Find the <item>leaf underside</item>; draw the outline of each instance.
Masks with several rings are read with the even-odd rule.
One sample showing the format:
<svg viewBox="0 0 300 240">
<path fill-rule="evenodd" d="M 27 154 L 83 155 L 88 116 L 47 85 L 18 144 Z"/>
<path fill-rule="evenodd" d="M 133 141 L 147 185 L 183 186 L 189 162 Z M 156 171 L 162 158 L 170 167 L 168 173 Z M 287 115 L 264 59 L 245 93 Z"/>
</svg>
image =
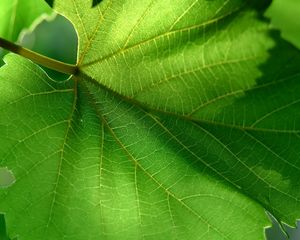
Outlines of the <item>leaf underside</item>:
<svg viewBox="0 0 300 240">
<path fill-rule="evenodd" d="M 177 1 L 131 0 L 114 1 L 106 0 L 93 9 L 88 6 L 85 0 L 56 0 L 55 10 L 69 18 L 73 23 L 79 35 L 78 63 L 81 69 L 81 74 L 63 82 L 52 80 L 35 64 L 12 54 L 5 57 L 6 65 L 0 69 L 0 131 L 2 136 L 0 147 L 0 165 L 12 170 L 17 182 L 8 189 L 0 190 L 0 212 L 6 212 L 9 233 L 22 239 L 235 239 L 264 239 L 263 228 L 270 225 L 264 210 L 269 210 L 279 220 L 292 224 L 300 214 L 298 180 L 300 165 L 299 63 L 300 53 L 277 36 L 260 16 L 268 1 L 246 1 L 239 0 L 217 1 L 191 0 Z"/>
</svg>

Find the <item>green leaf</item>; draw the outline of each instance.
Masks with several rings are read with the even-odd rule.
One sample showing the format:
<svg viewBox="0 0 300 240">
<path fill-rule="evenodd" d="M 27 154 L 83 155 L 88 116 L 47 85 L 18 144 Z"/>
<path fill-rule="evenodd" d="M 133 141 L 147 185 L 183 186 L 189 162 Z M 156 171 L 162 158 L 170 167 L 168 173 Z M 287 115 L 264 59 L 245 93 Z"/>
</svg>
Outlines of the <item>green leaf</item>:
<svg viewBox="0 0 300 240">
<path fill-rule="evenodd" d="M 300 2 L 297 0 L 274 0 L 267 12 L 266 15 L 271 18 L 272 22 L 272 24 L 282 32 L 282 36 L 289 41 L 299 48 L 300 48 L 300 22 L 298 19 L 298 17 L 300 13 Z"/>
<path fill-rule="evenodd" d="M 6 212 L 9 232 L 23 239 L 188 239 L 206 239 L 255 240 L 264 239 L 264 228 L 270 224 L 264 210 L 270 211 L 278 220 L 292 224 L 300 216 L 298 175 L 300 167 L 299 112 L 299 74 L 300 53 L 269 30 L 269 25 L 261 16 L 269 1 L 244 1 L 240 0 L 214 1 L 176 0 L 104 1 L 92 10 L 84 0 L 57 0 L 54 8 L 73 22 L 79 35 L 79 52 L 78 63 L 81 73 L 63 82 L 51 81 L 39 67 L 27 60 L 11 54 L 6 57 L 7 64 L 0 70 L 0 130 L 2 134 L 0 148 L 0 166 L 8 166 L 16 178 L 16 183 L 8 189 L 0 190 L 0 211 Z"/>
<path fill-rule="evenodd" d="M 181 4 L 171 4 L 167 1 L 159 1 L 143 0 L 138 3 L 127 1 L 105 1 L 96 9 L 91 9 L 86 6 L 84 1 L 76 1 L 77 4 L 71 4 L 72 1 L 57 1 L 56 9 L 65 15 L 74 23 L 79 35 L 79 63 L 83 73 L 109 88 L 129 98 L 143 103 L 152 108 L 198 119 L 204 119 L 209 120 L 215 117 L 215 111 L 202 110 L 208 102 L 221 96 L 251 88 L 256 85 L 256 79 L 262 75 L 257 66 L 265 62 L 268 57 L 267 50 L 274 46 L 274 41 L 268 35 L 268 24 L 258 20 L 258 13 L 252 4 L 246 4 L 242 1 L 235 0 L 225 1 L 201 1 L 186 0 Z"/>
<path fill-rule="evenodd" d="M 0 131 L 6 133 L 0 152 L 6 154 L 1 157 L 2 163 L 13 169 L 17 182 L 6 191 L 1 191 L 1 209 L 7 213 L 8 226 L 18 226 L 9 232 L 17 233 L 25 239 L 61 239 L 64 235 L 76 239 L 139 239 L 145 237 L 152 239 L 178 238 L 183 239 L 195 239 L 201 236 L 206 239 L 237 239 L 246 231 L 248 236 L 246 239 L 263 239 L 263 229 L 268 223 L 264 210 L 257 203 L 241 193 L 225 179 L 219 177 L 221 173 L 211 167 L 202 159 L 207 154 L 194 151 L 193 138 L 179 132 L 172 133 L 177 127 L 190 134 L 196 131 L 201 133 L 202 129 L 195 124 L 177 119 L 154 115 L 128 103 L 93 83 L 68 81 L 63 83 L 51 80 L 35 65 L 19 57 L 9 55 L 6 59 L 7 64 L 0 72 L 0 88 L 6 90 L 1 97 Z M 8 77 L 17 66 L 23 68 L 22 72 L 16 72 L 13 77 Z M 31 106 L 31 111 L 26 110 L 26 106 Z"/>
<path fill-rule="evenodd" d="M 0 25 L 0 37 L 2 37 L 12 41 L 17 41 L 19 35 L 21 31 L 25 28 L 29 28 L 36 18 L 43 14 L 50 13 L 51 9 L 47 5 L 42 2 L 44 1 L 39 1 L 37 5 L 37 0 L 18 0 L 14 1 L 10 0 L 0 0 L 0 20 L 1 24 Z"/>
<path fill-rule="evenodd" d="M 37 4 L 37 0 L 1 0 L 0 3 L 0 36 L 1 37 L 14 42 L 18 40 L 19 35 L 23 29 L 30 27 L 37 18 L 43 14 L 50 14 L 51 10 L 45 3 L 41 1 Z M 0 48 L 0 59 L 2 59 L 3 55 Z"/>
</svg>

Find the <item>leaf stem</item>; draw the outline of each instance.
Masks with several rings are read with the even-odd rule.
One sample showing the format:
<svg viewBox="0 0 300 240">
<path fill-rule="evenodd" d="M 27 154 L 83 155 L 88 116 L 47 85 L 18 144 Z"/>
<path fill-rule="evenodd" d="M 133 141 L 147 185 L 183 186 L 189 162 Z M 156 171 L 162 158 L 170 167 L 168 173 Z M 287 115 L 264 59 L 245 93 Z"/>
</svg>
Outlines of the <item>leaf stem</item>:
<svg viewBox="0 0 300 240">
<path fill-rule="evenodd" d="M 66 73 L 64 74 L 77 75 L 79 71 L 79 70 L 78 66 L 70 64 L 65 63 L 45 56 L 22 47 L 16 44 L 2 38 L 0 38 L 0 47 L 24 57 L 31 60 L 32 61 L 43 66 L 59 72 Z"/>
</svg>

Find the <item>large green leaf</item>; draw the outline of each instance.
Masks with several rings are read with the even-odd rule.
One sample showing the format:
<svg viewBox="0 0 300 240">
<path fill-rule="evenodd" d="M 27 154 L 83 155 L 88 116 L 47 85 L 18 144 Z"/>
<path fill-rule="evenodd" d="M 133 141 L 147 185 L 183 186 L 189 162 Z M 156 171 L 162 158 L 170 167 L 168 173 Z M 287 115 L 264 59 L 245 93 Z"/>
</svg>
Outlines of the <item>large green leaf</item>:
<svg viewBox="0 0 300 240">
<path fill-rule="evenodd" d="M 141 107 L 135 107 L 92 83 L 68 81 L 63 83 L 51 80 L 35 65 L 14 55 L 6 58 L 7 64 L 0 72 L 0 88 L 6 91 L 1 96 L 0 132 L 4 133 L 0 149 L 2 164 L 13 170 L 16 177 L 16 183 L 6 191 L 1 190 L 1 210 L 6 212 L 10 233 L 19 234 L 22 239 L 60 239 L 64 236 L 71 239 L 142 239 L 143 237 L 151 239 L 196 239 L 201 236 L 205 239 L 239 239 L 242 234 L 247 233 L 247 239 L 263 239 L 263 227 L 268 224 L 263 208 L 235 188 L 235 184 L 228 179 L 219 176 L 223 174 L 211 166 L 218 156 L 211 158 L 211 164 L 204 161 L 211 144 L 204 129 L 195 124 L 162 116 L 156 116 L 146 112 Z M 194 134 L 202 141 L 208 141 L 206 147 L 197 149 L 200 143 L 194 142 Z M 17 67 L 24 69 L 10 77 L 11 72 Z M 216 155 L 222 146 L 216 146 Z"/>
<path fill-rule="evenodd" d="M 0 131 L 2 135 L 0 147 L 0 165 L 12 170 L 17 182 L 8 189 L 0 190 L 0 211 L 6 212 L 9 233 L 22 239 L 212 239 L 246 239 L 253 240 L 264 239 L 264 229 L 269 223 L 265 214 L 265 208 L 282 221 L 292 224 L 300 216 L 298 175 L 300 167 L 299 112 L 299 74 L 300 55 L 298 51 L 278 38 L 260 16 L 268 1 L 214 0 L 138 1 L 123 0 L 117 1 L 105 0 L 93 10 L 85 0 L 57 0 L 54 7 L 73 22 L 79 35 L 79 47 L 78 62 L 81 72 L 67 81 L 59 82 L 49 79 L 43 71 L 33 63 L 14 55 L 7 55 L 6 64 L 0 71 Z"/>
<path fill-rule="evenodd" d="M 299 114 L 297 110 L 299 106 L 299 52 L 280 39 L 260 17 L 268 1 L 254 1 L 247 3 L 237 0 L 225 1 L 201 1 L 187 0 L 172 4 L 168 1 L 145 0 L 135 4 L 131 1 L 104 1 L 97 10 L 85 7 L 84 2 L 79 0 L 72 4 L 67 1 L 57 1 L 57 10 L 67 16 L 75 25 L 79 33 L 79 62 L 83 77 L 91 78 L 102 86 L 122 95 L 129 101 L 141 104 L 145 107 L 178 116 L 188 120 L 207 125 L 212 138 L 231 154 L 231 161 L 225 161 L 225 166 L 232 169 L 224 174 L 262 204 L 276 216 L 292 224 L 300 213 L 295 206 L 299 206 L 298 197 L 290 196 L 290 192 L 297 195 L 297 191 L 292 184 L 282 184 L 287 177 L 292 182 L 296 181 L 299 171 L 298 161 L 295 154 L 289 155 L 296 149 L 297 137 Z M 219 161 L 215 167 L 224 172 L 224 162 Z M 283 199 L 291 204 L 279 204 Z M 293 149 L 285 154 L 287 147 Z M 225 158 L 224 154 L 219 154 L 219 158 Z M 242 176 L 247 173 L 246 181 Z M 208 156 L 207 163 L 212 160 Z M 231 137 L 234 131 L 237 135 Z"/>
</svg>

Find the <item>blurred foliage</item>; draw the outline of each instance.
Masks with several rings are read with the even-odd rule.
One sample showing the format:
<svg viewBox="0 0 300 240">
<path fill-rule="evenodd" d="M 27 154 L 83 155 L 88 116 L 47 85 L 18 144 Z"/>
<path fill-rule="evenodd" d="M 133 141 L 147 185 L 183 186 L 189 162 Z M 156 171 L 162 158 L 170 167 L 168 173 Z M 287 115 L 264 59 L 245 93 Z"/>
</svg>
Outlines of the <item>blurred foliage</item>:
<svg viewBox="0 0 300 240">
<path fill-rule="evenodd" d="M 271 6 L 266 13 L 267 17 L 271 18 L 272 24 L 275 28 L 281 29 L 282 37 L 289 41 L 299 48 L 300 48 L 300 0 L 274 0 Z"/>
<path fill-rule="evenodd" d="M 267 240 L 299 240 L 300 238 L 300 231 L 299 227 L 300 222 L 298 220 L 297 223 L 297 228 L 293 228 L 289 226 L 285 225 L 284 225 L 281 227 L 275 219 L 272 219 L 273 223 L 273 227 L 268 229 L 266 229 L 266 234 Z M 286 233 L 283 232 L 282 228 L 283 226 L 284 230 Z"/>
<path fill-rule="evenodd" d="M 38 17 L 42 15 L 46 16 L 52 12 L 51 8 L 48 7 L 46 3 L 42 4 L 36 4 L 36 0 L 27 0 L 17 1 L 7 0 L 0 0 L 0 23 L 1 21 L 0 28 L 0 37 L 4 38 L 11 41 L 16 42 L 21 32 L 25 29 L 27 29 L 36 21 Z M 0 66 L 4 64 L 2 60 L 3 56 L 8 52 L 0 48 Z"/>
</svg>

